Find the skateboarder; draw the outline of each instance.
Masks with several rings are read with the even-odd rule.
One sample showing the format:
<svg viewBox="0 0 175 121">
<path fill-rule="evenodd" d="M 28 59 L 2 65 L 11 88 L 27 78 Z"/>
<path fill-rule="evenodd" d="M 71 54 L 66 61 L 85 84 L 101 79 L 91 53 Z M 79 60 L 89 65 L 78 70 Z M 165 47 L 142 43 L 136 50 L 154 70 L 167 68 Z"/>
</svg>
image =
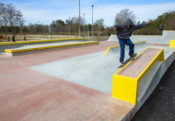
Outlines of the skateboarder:
<svg viewBox="0 0 175 121">
<path fill-rule="evenodd" d="M 151 24 L 151 22 L 143 24 L 141 24 L 137 25 L 133 24 L 132 20 L 128 19 L 128 21 L 127 19 L 124 25 L 115 25 L 113 28 L 114 31 L 117 31 L 117 36 L 119 41 L 120 47 L 120 60 L 121 66 L 124 66 L 125 65 L 124 61 L 125 51 L 125 44 L 129 46 L 129 55 L 130 57 L 134 57 L 138 54 L 134 53 L 134 45 L 130 39 L 130 35 L 131 36 L 133 31 L 137 29 L 142 28 L 148 25 L 149 24 Z"/>
</svg>

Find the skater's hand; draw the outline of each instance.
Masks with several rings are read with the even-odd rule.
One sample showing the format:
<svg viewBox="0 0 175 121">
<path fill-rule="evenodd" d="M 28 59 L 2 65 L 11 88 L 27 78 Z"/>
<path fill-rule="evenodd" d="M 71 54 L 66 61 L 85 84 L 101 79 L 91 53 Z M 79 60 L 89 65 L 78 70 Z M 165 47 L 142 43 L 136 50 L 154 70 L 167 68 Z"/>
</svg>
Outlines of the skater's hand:
<svg viewBox="0 0 175 121">
<path fill-rule="evenodd" d="M 152 22 L 150 21 L 148 22 L 149 26 Z"/>
</svg>

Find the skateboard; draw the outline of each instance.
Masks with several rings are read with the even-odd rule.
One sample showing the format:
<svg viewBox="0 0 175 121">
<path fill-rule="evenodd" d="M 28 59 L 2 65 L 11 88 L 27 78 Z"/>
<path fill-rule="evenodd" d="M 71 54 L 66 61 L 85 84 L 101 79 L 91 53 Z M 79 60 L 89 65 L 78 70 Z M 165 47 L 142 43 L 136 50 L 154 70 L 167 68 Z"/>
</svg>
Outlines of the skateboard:
<svg viewBox="0 0 175 121">
<path fill-rule="evenodd" d="M 128 58 L 125 62 L 124 60 L 124 65 L 120 65 L 118 68 L 122 68 L 123 67 L 129 62 L 133 60 L 135 60 L 136 56 Z"/>
</svg>

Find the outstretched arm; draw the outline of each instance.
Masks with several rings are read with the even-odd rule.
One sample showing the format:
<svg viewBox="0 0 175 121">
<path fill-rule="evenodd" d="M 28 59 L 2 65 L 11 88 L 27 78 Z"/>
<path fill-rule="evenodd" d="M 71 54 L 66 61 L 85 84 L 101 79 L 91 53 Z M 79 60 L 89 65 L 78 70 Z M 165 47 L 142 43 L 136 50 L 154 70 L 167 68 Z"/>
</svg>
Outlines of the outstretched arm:
<svg viewBox="0 0 175 121">
<path fill-rule="evenodd" d="M 147 22 L 149 23 L 135 25 L 135 29 L 139 29 L 144 27 L 150 24 L 151 24 L 151 22 Z"/>
</svg>

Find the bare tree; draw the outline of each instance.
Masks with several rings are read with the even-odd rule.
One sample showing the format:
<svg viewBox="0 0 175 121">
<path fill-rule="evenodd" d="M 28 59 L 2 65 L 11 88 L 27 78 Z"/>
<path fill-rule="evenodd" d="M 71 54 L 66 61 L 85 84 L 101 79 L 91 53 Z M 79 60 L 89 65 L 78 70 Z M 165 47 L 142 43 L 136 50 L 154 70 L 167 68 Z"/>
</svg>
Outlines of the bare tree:
<svg viewBox="0 0 175 121">
<path fill-rule="evenodd" d="M 7 8 L 5 4 L 1 3 L 0 4 L 0 20 L 3 27 L 4 25 L 5 29 L 5 33 L 7 34 L 7 26 L 8 22 L 7 17 Z"/>
<path fill-rule="evenodd" d="M 135 18 L 136 18 L 134 13 L 128 9 L 124 9 L 122 10 L 118 13 L 116 15 L 115 20 L 115 24 L 122 25 L 120 24 L 124 24 L 127 19 L 131 19 L 134 23 L 135 22 Z"/>
<path fill-rule="evenodd" d="M 79 18 L 75 16 L 73 17 L 72 17 L 70 21 L 71 25 L 71 30 L 75 32 L 78 32 L 79 27 L 78 29 L 79 25 Z M 80 25 L 82 29 L 82 26 L 86 23 L 84 18 L 82 17 L 80 17 Z"/>
<path fill-rule="evenodd" d="M 14 7 L 13 4 L 8 4 L 0 3 L 0 20 L 5 28 L 5 32 L 7 35 L 7 27 L 10 27 L 12 30 L 13 34 L 15 33 L 14 28 L 14 26 L 20 26 L 23 21 L 22 15 L 23 16 L 21 12 Z"/>
<path fill-rule="evenodd" d="M 101 30 L 103 26 L 104 28 L 104 22 L 103 24 L 104 20 L 102 17 L 101 19 L 97 20 L 96 23 L 98 26 L 98 31 L 99 29 L 98 34 L 99 35 L 101 35 Z"/>
<path fill-rule="evenodd" d="M 16 10 L 16 9 L 12 4 L 8 4 L 6 5 L 7 7 L 7 12 L 6 10 L 7 14 L 7 20 L 9 25 L 12 30 L 12 33 L 15 34 L 14 26 L 21 26 L 19 25 L 23 22 L 22 17 L 22 13 L 20 11 Z"/>
<path fill-rule="evenodd" d="M 79 18 L 75 16 L 71 18 L 73 19 L 72 20 L 73 24 L 75 24 L 79 23 Z M 86 24 L 85 23 L 85 18 L 81 17 L 80 18 L 80 25 Z"/>
</svg>

